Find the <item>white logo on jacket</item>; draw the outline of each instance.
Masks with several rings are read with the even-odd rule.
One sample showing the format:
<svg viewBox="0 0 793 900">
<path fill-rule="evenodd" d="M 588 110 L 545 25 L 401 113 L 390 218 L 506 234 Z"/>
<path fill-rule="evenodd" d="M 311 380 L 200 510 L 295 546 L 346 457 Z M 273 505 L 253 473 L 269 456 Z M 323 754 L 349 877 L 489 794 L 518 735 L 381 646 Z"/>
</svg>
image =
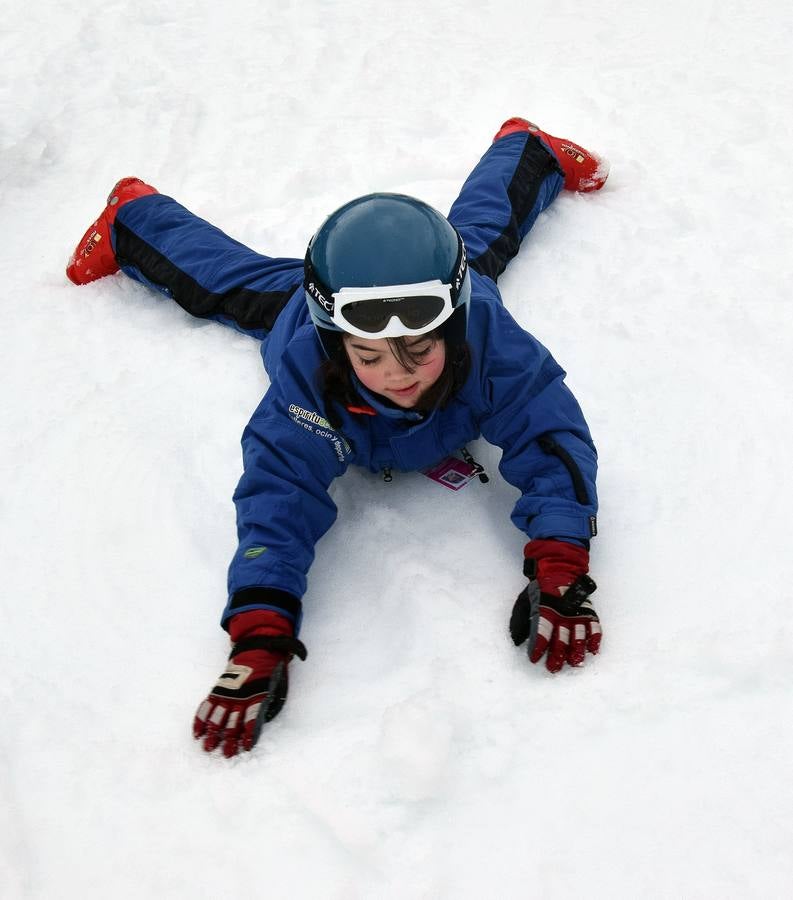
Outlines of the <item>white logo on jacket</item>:
<svg viewBox="0 0 793 900">
<path fill-rule="evenodd" d="M 333 446 L 338 458 L 342 463 L 351 452 L 351 448 L 347 441 L 335 432 L 328 421 L 317 413 L 303 408 L 294 404 L 289 405 L 289 415 L 292 421 L 313 433 L 330 441 Z"/>
</svg>

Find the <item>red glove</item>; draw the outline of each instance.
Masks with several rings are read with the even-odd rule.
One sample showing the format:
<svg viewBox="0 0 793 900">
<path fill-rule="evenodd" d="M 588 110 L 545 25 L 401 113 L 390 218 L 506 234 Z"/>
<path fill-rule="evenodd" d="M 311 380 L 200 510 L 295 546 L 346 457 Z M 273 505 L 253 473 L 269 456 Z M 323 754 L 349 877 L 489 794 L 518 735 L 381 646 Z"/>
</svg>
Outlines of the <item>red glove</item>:
<svg viewBox="0 0 793 900">
<path fill-rule="evenodd" d="M 236 614 L 229 622 L 229 631 L 233 645 L 226 669 L 211 692 L 198 708 L 193 724 L 194 738 L 204 737 L 203 750 L 212 751 L 220 744 L 226 757 L 234 756 L 240 749 L 251 750 L 258 739 L 262 726 L 276 716 L 285 703 L 288 688 L 287 667 L 294 654 L 305 660 L 307 653 L 303 644 L 294 637 L 292 622 L 274 611 L 258 609 Z"/>
<path fill-rule="evenodd" d="M 510 621 L 510 633 L 515 644 L 519 645 L 528 639 L 528 653 L 532 663 L 538 662 L 547 651 L 546 668 L 551 672 L 558 672 L 566 662 L 573 667 L 582 665 L 587 651 L 597 655 L 602 635 L 599 619 L 588 598 L 597 587 L 588 574 L 589 553 L 586 549 L 578 545 L 551 539 L 529 541 L 524 550 L 525 559 L 524 572 L 529 578 L 529 584 L 519 596 L 515 604 Z"/>
</svg>

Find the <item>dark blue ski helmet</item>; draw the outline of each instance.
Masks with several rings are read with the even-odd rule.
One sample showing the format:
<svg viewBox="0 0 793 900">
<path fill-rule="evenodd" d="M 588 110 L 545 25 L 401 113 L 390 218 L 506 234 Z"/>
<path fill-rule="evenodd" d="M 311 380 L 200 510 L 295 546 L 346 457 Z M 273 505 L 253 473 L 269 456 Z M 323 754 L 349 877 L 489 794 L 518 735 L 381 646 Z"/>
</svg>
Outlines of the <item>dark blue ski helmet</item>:
<svg viewBox="0 0 793 900">
<path fill-rule="evenodd" d="M 329 353 L 344 332 L 363 334 L 367 332 L 378 338 L 377 325 L 389 320 L 389 336 L 417 334 L 441 326 L 446 337 L 456 343 L 464 341 L 471 288 L 464 247 L 458 232 L 439 212 L 420 200 L 402 194 L 375 193 L 351 200 L 329 216 L 310 241 L 305 262 L 305 290 L 311 316 L 325 350 Z M 365 317 L 365 331 L 356 331 L 341 311 L 341 303 L 348 303 L 344 289 L 371 289 L 388 288 L 378 300 L 378 290 L 357 291 L 367 296 L 368 312 L 379 304 L 374 316 Z M 416 306 L 421 303 L 438 313 L 437 318 L 416 316 Z M 423 294 L 433 294 L 432 284 L 446 298 L 444 311 L 440 309 L 441 299 L 422 295 L 422 289 L 428 285 Z M 409 298 L 401 296 L 403 291 L 392 290 L 401 286 Z M 354 302 L 345 309 L 363 305 Z M 404 315 L 398 309 L 410 307 Z M 378 316 L 384 310 L 393 315 Z"/>
</svg>

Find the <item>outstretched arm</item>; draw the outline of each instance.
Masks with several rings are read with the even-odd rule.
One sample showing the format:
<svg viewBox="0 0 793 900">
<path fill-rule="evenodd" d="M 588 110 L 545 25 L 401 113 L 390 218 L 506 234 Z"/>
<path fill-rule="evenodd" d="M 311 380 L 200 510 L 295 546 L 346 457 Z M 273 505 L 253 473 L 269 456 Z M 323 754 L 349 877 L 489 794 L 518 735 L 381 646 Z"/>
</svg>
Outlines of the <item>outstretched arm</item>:
<svg viewBox="0 0 793 900">
<path fill-rule="evenodd" d="M 528 652 L 532 663 L 544 658 L 549 672 L 559 671 L 565 663 L 575 666 L 583 664 L 586 652 L 598 653 L 601 636 L 599 620 L 588 599 L 596 585 L 589 577 L 589 540 L 596 532 L 597 500 L 595 486 L 597 456 L 586 422 L 575 398 L 564 383 L 564 372 L 541 344 L 514 325 L 500 330 L 499 351 L 483 374 L 483 388 L 491 406 L 482 426 L 482 434 L 504 450 L 499 468 L 505 479 L 522 491 L 511 518 L 530 539 L 525 548 L 524 573 L 530 581 L 515 603 L 509 630 L 516 645 L 528 640 Z"/>
<path fill-rule="evenodd" d="M 301 620 L 301 599 L 306 587 L 306 575 L 314 557 L 314 546 L 335 520 L 337 508 L 327 492 L 332 480 L 346 469 L 350 448 L 317 411 L 317 399 L 311 391 L 311 360 L 301 368 L 290 353 L 285 356 L 277 383 L 270 388 L 243 434 L 244 473 L 235 492 L 239 545 L 229 569 L 229 600 L 223 615 L 223 624 L 233 641 L 228 664 L 194 717 L 193 732 L 207 752 L 221 746 L 226 757 L 254 747 L 262 726 L 280 711 L 288 693 L 287 667 L 295 654 L 305 660 L 307 650 L 297 638 Z"/>
</svg>

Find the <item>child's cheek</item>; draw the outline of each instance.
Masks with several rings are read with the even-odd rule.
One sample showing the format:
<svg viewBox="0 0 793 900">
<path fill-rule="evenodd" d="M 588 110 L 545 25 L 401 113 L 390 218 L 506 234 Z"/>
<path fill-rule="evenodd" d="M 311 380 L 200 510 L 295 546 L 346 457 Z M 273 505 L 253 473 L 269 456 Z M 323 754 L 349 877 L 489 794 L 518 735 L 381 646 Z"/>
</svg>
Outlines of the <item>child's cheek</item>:
<svg viewBox="0 0 793 900">
<path fill-rule="evenodd" d="M 445 361 L 445 355 L 441 353 L 424 367 L 422 367 L 422 372 L 426 384 L 430 385 L 435 383 L 440 376 L 443 370 Z"/>
<path fill-rule="evenodd" d="M 377 371 L 371 371 L 374 367 L 354 366 L 355 373 L 363 385 L 368 389 L 377 393 L 381 392 L 383 387 L 382 378 Z"/>
</svg>

